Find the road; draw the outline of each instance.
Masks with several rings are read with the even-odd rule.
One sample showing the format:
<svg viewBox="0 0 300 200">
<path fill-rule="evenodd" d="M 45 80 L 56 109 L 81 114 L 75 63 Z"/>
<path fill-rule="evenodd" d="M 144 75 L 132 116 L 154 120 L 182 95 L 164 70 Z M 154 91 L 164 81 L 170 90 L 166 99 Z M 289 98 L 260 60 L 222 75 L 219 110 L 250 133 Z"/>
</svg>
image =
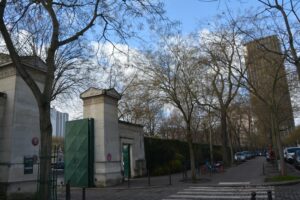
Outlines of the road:
<svg viewBox="0 0 300 200">
<path fill-rule="evenodd" d="M 226 172 L 212 175 L 201 175 L 201 179 L 210 181 L 199 182 L 195 184 L 180 181 L 182 178 L 182 174 L 172 175 L 172 185 L 169 185 L 169 179 L 167 176 L 163 177 L 156 177 L 151 179 L 151 186 L 148 186 L 148 182 L 147 178 L 142 178 L 131 180 L 129 188 L 127 183 L 115 187 L 105 188 L 90 188 L 86 190 L 86 199 L 89 200 L 186 200 L 207 199 L 212 200 L 221 199 L 225 200 L 236 199 L 250 199 L 253 192 L 256 192 L 256 199 L 267 199 L 267 191 L 271 191 L 272 195 L 272 199 L 281 200 L 300 200 L 300 184 L 289 186 L 262 186 L 264 178 L 262 171 L 262 165 L 265 160 L 262 156 L 226 170 Z M 81 200 L 82 198 L 81 188 L 73 188 L 71 191 L 71 200 Z M 64 200 L 64 190 L 60 188 L 60 199 Z"/>
<path fill-rule="evenodd" d="M 235 182 L 239 182 L 251 184 L 260 184 L 264 183 L 263 166 L 265 159 L 264 157 L 257 157 L 257 158 L 249 160 L 239 165 L 231 167 L 232 168 L 227 169 L 225 173 L 218 174 L 214 175 L 214 177 L 211 182 L 211 184 L 218 184 L 223 182 L 226 183 Z"/>
</svg>

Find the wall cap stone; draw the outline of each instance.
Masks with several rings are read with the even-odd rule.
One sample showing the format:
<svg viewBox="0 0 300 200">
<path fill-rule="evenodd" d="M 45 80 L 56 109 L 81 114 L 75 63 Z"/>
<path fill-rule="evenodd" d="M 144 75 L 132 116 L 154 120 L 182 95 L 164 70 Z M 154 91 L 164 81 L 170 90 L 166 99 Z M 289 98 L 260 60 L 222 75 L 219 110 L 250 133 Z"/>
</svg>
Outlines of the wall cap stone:
<svg viewBox="0 0 300 200">
<path fill-rule="evenodd" d="M 92 87 L 91 87 L 85 91 L 84 92 L 80 94 L 80 98 L 84 100 L 85 99 L 93 97 L 102 96 L 107 96 L 117 100 L 119 100 L 121 99 L 121 95 L 113 88 L 109 89 L 100 89 Z"/>
<path fill-rule="evenodd" d="M 40 58 L 37 56 L 21 56 L 20 59 L 22 64 L 26 66 L 27 67 L 35 69 L 40 71 L 47 72 L 47 66 L 45 62 Z M 13 64 L 13 63 L 9 55 L 8 54 L 0 53 L 0 68 L 8 65 Z"/>
<path fill-rule="evenodd" d="M 123 124 L 137 127 L 141 128 L 145 127 L 143 125 L 131 123 L 126 121 L 119 120 L 118 122 L 121 124 Z"/>
</svg>

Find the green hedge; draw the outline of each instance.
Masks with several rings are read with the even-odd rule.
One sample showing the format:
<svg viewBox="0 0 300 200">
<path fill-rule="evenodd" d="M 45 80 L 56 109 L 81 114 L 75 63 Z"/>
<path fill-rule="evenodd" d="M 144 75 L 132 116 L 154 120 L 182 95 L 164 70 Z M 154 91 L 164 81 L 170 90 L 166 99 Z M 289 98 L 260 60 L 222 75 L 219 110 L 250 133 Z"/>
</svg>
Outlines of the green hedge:
<svg viewBox="0 0 300 200">
<path fill-rule="evenodd" d="M 150 171 L 151 175 L 162 175 L 167 174 L 171 171 L 173 173 L 182 171 L 185 163 L 188 168 L 190 159 L 189 152 L 188 144 L 185 142 L 177 140 L 166 140 L 154 138 L 145 138 L 144 143 L 145 141 L 145 148 L 147 167 Z M 194 149 L 196 165 L 198 166 L 205 163 L 206 160 L 210 160 L 209 145 L 207 144 L 194 144 L 193 147 Z M 213 145 L 214 155 L 214 160 L 217 161 L 222 160 L 221 147 Z"/>
</svg>

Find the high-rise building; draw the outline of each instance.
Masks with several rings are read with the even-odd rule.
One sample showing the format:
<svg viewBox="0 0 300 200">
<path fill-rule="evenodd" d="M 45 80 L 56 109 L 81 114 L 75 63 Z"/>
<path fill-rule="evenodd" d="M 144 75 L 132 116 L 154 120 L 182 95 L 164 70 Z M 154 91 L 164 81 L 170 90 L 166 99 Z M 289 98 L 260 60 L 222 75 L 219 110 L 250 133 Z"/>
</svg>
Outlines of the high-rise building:
<svg viewBox="0 0 300 200">
<path fill-rule="evenodd" d="M 275 117 L 269 109 L 273 109 L 277 113 L 276 117 L 280 132 L 282 136 L 286 135 L 295 127 L 288 83 L 284 63 L 284 58 L 281 49 L 279 39 L 275 36 L 270 36 L 252 41 L 246 44 L 246 48 L 247 52 L 246 61 L 248 77 L 255 90 L 254 92 L 260 96 L 251 95 L 251 105 L 253 113 L 255 117 L 255 122 L 258 132 L 269 135 L 271 132 L 271 116 Z M 274 105 L 271 107 L 268 105 Z"/>
<path fill-rule="evenodd" d="M 63 113 L 58 111 L 54 108 L 51 108 L 51 117 L 52 131 L 52 135 L 58 137 L 64 137 L 65 135 L 65 125 L 68 120 L 69 120 L 69 116 L 68 113 Z"/>
</svg>

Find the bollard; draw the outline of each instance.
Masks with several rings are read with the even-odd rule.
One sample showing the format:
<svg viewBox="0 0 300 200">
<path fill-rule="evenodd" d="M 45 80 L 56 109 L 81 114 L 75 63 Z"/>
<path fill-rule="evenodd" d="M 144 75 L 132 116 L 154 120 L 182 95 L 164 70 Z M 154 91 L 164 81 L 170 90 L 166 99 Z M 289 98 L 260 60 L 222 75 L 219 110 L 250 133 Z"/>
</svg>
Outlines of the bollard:
<svg viewBox="0 0 300 200">
<path fill-rule="evenodd" d="M 150 170 L 148 168 L 148 186 L 152 185 L 151 184 L 150 179 Z"/>
<path fill-rule="evenodd" d="M 130 186 L 130 179 L 128 175 L 128 189 Z"/>
<path fill-rule="evenodd" d="M 169 185 L 172 185 L 171 174 L 171 170 L 169 170 Z"/>
<path fill-rule="evenodd" d="M 252 192 L 251 195 L 251 200 L 256 200 L 256 192 Z"/>
<path fill-rule="evenodd" d="M 85 200 L 86 198 L 86 188 L 84 186 L 82 189 L 82 200 Z"/>
<path fill-rule="evenodd" d="M 187 178 L 187 172 L 186 165 L 184 162 L 183 167 L 183 180 L 186 180 Z"/>
<path fill-rule="evenodd" d="M 70 200 L 71 199 L 70 190 L 70 181 L 68 181 L 66 185 L 66 200 Z"/>
<path fill-rule="evenodd" d="M 270 190 L 268 191 L 267 192 L 268 200 L 272 200 L 272 191 Z"/>
</svg>

